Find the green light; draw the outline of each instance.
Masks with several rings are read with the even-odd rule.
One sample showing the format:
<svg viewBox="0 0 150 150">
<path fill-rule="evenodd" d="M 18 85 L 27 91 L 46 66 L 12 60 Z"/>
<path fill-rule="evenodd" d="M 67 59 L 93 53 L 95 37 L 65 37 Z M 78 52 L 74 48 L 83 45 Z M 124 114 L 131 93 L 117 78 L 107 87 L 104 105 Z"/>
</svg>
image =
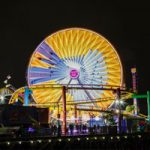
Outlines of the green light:
<svg viewBox="0 0 150 150">
<path fill-rule="evenodd" d="M 10 145 L 10 142 L 7 142 L 7 145 Z"/>
<path fill-rule="evenodd" d="M 51 141 L 49 138 L 48 142 L 50 143 Z"/>
<path fill-rule="evenodd" d="M 97 137 L 94 137 L 95 140 L 97 140 Z"/>
<path fill-rule="evenodd" d="M 133 93 L 132 98 L 147 98 L 147 95 L 138 95 L 134 94 Z"/>
<path fill-rule="evenodd" d="M 102 139 L 105 139 L 105 137 L 102 137 Z"/>
<path fill-rule="evenodd" d="M 80 138 L 77 138 L 78 141 L 80 141 Z"/>
<path fill-rule="evenodd" d="M 22 144 L 22 142 L 20 141 L 17 143 Z"/>
</svg>

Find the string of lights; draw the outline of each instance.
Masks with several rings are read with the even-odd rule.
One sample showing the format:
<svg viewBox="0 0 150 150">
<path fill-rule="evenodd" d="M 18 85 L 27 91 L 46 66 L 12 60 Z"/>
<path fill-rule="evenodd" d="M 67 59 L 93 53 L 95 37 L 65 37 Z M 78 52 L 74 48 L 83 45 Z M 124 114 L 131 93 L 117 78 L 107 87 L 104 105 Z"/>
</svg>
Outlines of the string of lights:
<svg viewBox="0 0 150 150">
<path fill-rule="evenodd" d="M 134 135 L 135 134 L 131 135 L 118 135 L 112 136 L 114 135 L 105 136 L 107 135 L 99 136 L 88 136 L 72 137 L 60 137 L 62 138 L 58 137 L 44 139 L 42 138 L 35 139 L 21 140 L 14 140 L 16 141 L 12 140 L 0 141 L 0 145 L 3 144 L 9 145 L 14 144 L 19 144 L 17 145 L 26 144 L 36 144 L 47 143 L 62 142 L 69 142 L 74 141 L 78 142 L 83 141 L 90 141 L 97 140 L 101 141 L 106 140 L 116 140 L 114 141 L 118 140 L 132 138 L 140 138 L 138 139 L 142 138 L 143 135 L 142 134 L 138 134 Z"/>
</svg>

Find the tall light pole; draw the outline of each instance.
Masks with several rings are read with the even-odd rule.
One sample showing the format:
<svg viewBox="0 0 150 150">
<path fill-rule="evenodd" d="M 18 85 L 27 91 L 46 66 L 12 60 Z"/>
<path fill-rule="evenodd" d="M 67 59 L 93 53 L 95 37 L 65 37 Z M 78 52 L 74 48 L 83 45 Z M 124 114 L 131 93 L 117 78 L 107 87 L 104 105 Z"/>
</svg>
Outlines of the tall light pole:
<svg viewBox="0 0 150 150">
<path fill-rule="evenodd" d="M 121 93 L 120 88 L 117 88 L 116 91 L 116 95 L 118 102 L 118 106 L 119 110 L 118 115 L 118 123 L 119 129 L 119 133 L 122 133 L 122 128 L 121 124 L 122 120 L 121 107 L 121 101 L 120 103 Z"/>
<path fill-rule="evenodd" d="M 133 91 L 136 95 L 137 93 L 137 81 L 136 76 L 137 78 L 137 72 L 135 67 L 133 68 L 131 68 L 132 78 L 132 85 Z M 137 98 L 133 98 L 134 108 L 135 106 L 134 113 L 136 115 L 138 115 L 138 107 Z"/>
</svg>

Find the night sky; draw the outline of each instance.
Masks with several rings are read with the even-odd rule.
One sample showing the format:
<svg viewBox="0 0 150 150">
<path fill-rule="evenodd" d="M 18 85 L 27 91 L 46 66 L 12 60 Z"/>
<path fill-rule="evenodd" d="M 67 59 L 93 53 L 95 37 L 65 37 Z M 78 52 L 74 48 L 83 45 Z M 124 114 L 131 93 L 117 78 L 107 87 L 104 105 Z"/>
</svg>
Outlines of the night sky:
<svg viewBox="0 0 150 150">
<path fill-rule="evenodd" d="M 58 30 L 70 27 L 82 27 L 90 29 L 101 34 L 106 38 L 113 44 L 120 56 L 123 65 L 124 71 L 124 75 L 127 86 L 129 89 L 131 86 L 131 75 L 130 71 L 131 67 L 136 66 L 138 71 L 138 85 L 139 93 L 145 93 L 149 89 L 150 91 L 150 68 L 148 64 L 150 64 L 150 17 L 150 5 L 149 5 L 143 1 L 139 3 L 135 1 L 130 2 L 118 0 L 103 1 L 99 0 L 89 0 L 85 1 L 81 0 L 73 0 L 68 1 L 62 0 L 46 1 L 10 1 L 4 4 L 0 4 L 0 72 L 0 76 L 1 88 L 3 85 L 3 81 L 9 73 L 12 77 L 11 82 L 14 86 L 18 88 L 22 86 L 26 85 L 26 72 L 28 64 L 30 57 L 37 46 L 43 39 L 52 33 Z M 145 106 L 144 101 L 142 106 Z"/>
</svg>

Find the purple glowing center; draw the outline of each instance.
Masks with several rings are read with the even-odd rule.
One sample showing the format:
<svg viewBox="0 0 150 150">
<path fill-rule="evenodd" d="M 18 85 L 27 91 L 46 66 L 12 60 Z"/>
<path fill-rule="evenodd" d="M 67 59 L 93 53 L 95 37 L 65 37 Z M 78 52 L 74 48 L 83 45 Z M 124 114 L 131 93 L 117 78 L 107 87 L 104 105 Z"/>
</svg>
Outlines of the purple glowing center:
<svg viewBox="0 0 150 150">
<path fill-rule="evenodd" d="M 70 72 L 70 77 L 73 78 L 78 78 L 79 74 L 79 73 L 76 69 L 72 69 Z"/>
</svg>

